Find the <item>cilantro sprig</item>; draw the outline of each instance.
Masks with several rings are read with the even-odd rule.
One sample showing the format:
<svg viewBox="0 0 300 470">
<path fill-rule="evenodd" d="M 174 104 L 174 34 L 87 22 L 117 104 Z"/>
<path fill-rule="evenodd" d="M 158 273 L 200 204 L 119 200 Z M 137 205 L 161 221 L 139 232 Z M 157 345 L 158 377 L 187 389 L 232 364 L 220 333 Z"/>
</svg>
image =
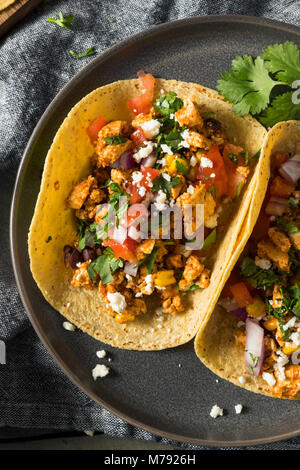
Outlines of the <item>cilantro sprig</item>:
<svg viewBox="0 0 300 470">
<path fill-rule="evenodd" d="M 87 270 L 90 277 L 92 281 L 95 281 L 97 274 L 99 275 L 103 285 L 113 281 L 113 278 L 112 274 L 118 269 L 123 267 L 123 260 L 115 258 L 112 250 L 108 246 L 104 251 L 102 255 L 97 258 L 88 266 Z"/>
<path fill-rule="evenodd" d="M 50 22 L 54 23 L 59 26 L 63 28 L 70 29 L 74 18 L 74 15 L 66 15 L 68 16 L 64 17 L 61 11 L 59 11 L 59 18 L 57 19 L 49 17 L 47 19 L 48 22 Z"/>
<path fill-rule="evenodd" d="M 179 98 L 178 98 L 176 93 L 172 91 L 165 95 L 164 95 L 157 100 L 153 105 L 154 108 L 157 113 L 161 116 L 166 117 L 170 117 L 171 114 L 173 114 L 183 107 L 183 101 Z"/>
<path fill-rule="evenodd" d="M 241 274 L 244 279 L 251 285 L 255 288 L 260 289 L 266 290 L 267 288 L 271 287 L 275 284 L 281 284 L 284 282 L 284 278 L 276 274 L 272 268 L 268 269 L 269 270 L 262 269 L 256 265 L 253 259 L 249 257 L 245 257 L 241 265 Z"/>
<path fill-rule="evenodd" d="M 152 188 L 152 192 L 155 193 L 160 191 L 160 190 L 166 193 L 169 198 L 171 189 L 181 183 L 181 181 L 179 177 L 175 177 L 170 179 L 170 181 L 166 180 L 161 173 L 160 175 L 153 180 L 152 184 L 153 184 Z"/>
<path fill-rule="evenodd" d="M 261 55 L 256 58 L 246 55 L 236 57 L 232 62 L 232 68 L 222 74 L 221 78 L 218 82 L 218 90 L 225 98 L 225 99 L 233 104 L 233 111 L 243 116 L 249 113 L 257 117 L 262 124 L 268 128 L 281 121 L 293 119 L 300 120 L 300 103 L 293 99 L 293 87 L 300 76 L 300 70 L 299 49 L 296 44 L 288 41 L 282 44 L 277 44 L 271 45 L 265 49 Z M 281 85 L 280 89 L 277 85 Z"/>
<path fill-rule="evenodd" d="M 74 58 L 75 59 L 80 59 L 88 56 L 93 55 L 97 53 L 94 46 L 92 46 L 88 48 L 82 53 L 78 53 L 73 50 L 68 51 L 70 52 L 70 53 Z"/>
<path fill-rule="evenodd" d="M 113 145 L 119 145 L 125 142 L 126 142 L 127 139 L 124 137 L 120 135 L 116 136 L 108 137 L 104 137 L 104 139 L 108 144 Z"/>
</svg>

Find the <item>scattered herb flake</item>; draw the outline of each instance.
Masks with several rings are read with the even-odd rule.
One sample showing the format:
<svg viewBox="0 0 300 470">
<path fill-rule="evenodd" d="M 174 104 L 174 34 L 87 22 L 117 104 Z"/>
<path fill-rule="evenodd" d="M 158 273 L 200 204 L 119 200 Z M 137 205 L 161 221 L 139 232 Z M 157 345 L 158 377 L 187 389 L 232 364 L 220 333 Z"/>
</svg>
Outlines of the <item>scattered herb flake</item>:
<svg viewBox="0 0 300 470">
<path fill-rule="evenodd" d="M 74 15 L 66 15 L 68 16 L 64 17 L 61 11 L 59 11 L 59 19 L 48 17 L 47 20 L 49 22 L 55 23 L 57 25 L 63 28 L 70 29 L 71 26 L 74 18 Z"/>
<path fill-rule="evenodd" d="M 91 46 L 91 47 L 87 49 L 82 53 L 76 53 L 75 51 L 71 50 L 69 51 L 70 53 L 74 58 L 74 59 L 78 59 L 83 58 L 88 56 L 93 55 L 97 53 L 94 46 Z"/>
</svg>

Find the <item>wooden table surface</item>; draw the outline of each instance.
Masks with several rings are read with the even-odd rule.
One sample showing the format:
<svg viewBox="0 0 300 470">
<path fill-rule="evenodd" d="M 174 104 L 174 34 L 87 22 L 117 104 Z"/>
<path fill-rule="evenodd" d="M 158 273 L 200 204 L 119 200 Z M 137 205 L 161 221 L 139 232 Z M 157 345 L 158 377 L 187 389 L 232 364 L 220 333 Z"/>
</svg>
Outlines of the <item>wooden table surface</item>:
<svg viewBox="0 0 300 470">
<path fill-rule="evenodd" d="M 16 0 L 15 2 L 2 11 L 0 13 L 0 37 L 4 36 L 15 24 L 21 20 L 34 8 L 43 0 Z"/>
</svg>

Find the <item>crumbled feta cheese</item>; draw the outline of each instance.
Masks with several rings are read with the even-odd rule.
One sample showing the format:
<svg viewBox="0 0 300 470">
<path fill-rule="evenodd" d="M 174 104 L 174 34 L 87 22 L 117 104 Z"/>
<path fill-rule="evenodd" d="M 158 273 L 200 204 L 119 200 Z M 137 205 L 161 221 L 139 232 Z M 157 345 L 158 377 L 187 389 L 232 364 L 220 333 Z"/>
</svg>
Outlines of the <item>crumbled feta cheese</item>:
<svg viewBox="0 0 300 470">
<path fill-rule="evenodd" d="M 164 90 L 162 88 L 160 91 L 161 96 L 162 95 L 164 95 Z"/>
<path fill-rule="evenodd" d="M 133 278 L 131 275 L 127 274 L 125 276 L 128 281 L 131 281 Z"/>
<path fill-rule="evenodd" d="M 133 153 L 133 157 L 138 163 L 143 159 L 149 156 L 153 151 L 156 145 L 152 142 L 146 142 L 148 143 L 144 146 L 146 147 L 141 147 L 137 152 Z"/>
<path fill-rule="evenodd" d="M 194 186 L 190 185 L 189 185 L 187 189 L 187 192 L 192 195 L 194 192 Z"/>
<path fill-rule="evenodd" d="M 127 305 L 124 295 L 118 292 L 114 293 L 109 293 L 107 294 L 107 298 L 109 302 L 112 309 L 117 313 L 122 313 L 125 309 Z"/>
<path fill-rule="evenodd" d="M 213 168 L 213 164 L 212 160 L 211 160 L 206 157 L 201 157 L 201 167 L 204 168 Z"/>
<path fill-rule="evenodd" d="M 155 198 L 155 206 L 157 209 L 162 211 L 163 210 L 166 208 L 167 195 L 161 190 L 160 189 L 156 197 Z"/>
<path fill-rule="evenodd" d="M 246 377 L 240 376 L 238 379 L 241 384 L 244 385 L 246 381 L 245 378 Z"/>
<path fill-rule="evenodd" d="M 174 113 L 171 113 L 169 117 L 170 119 L 174 119 L 175 115 Z"/>
<path fill-rule="evenodd" d="M 216 379 L 216 383 L 219 383 L 219 381 L 220 380 Z"/>
<path fill-rule="evenodd" d="M 274 216 L 270 216 L 270 221 L 272 222 L 276 220 L 276 217 Z"/>
<path fill-rule="evenodd" d="M 63 324 L 63 328 L 69 331 L 75 331 L 76 327 L 71 323 L 67 321 L 64 321 Z"/>
<path fill-rule="evenodd" d="M 171 176 L 167 173 L 162 173 L 162 177 L 167 181 L 171 181 Z"/>
<path fill-rule="evenodd" d="M 270 387 L 274 386 L 276 384 L 276 380 L 273 374 L 274 373 L 263 372 L 262 376 L 263 380 L 267 382 Z"/>
<path fill-rule="evenodd" d="M 135 295 L 136 298 L 142 297 L 143 295 L 143 293 L 141 292 L 137 292 Z"/>
<path fill-rule="evenodd" d="M 215 176 L 215 173 L 211 173 L 209 176 L 211 177 L 209 178 L 215 178 L 216 174 Z"/>
<path fill-rule="evenodd" d="M 146 188 L 144 187 L 140 187 L 138 193 L 139 191 L 139 195 L 142 197 L 144 197 L 146 193 Z"/>
<path fill-rule="evenodd" d="M 190 165 L 193 167 L 197 165 L 198 161 L 198 159 L 193 155 L 190 160 Z"/>
<path fill-rule="evenodd" d="M 213 418 L 217 418 L 219 416 L 223 416 L 223 409 L 218 406 L 219 405 L 214 405 L 211 410 L 210 415 Z"/>
<path fill-rule="evenodd" d="M 294 327 L 295 324 L 297 319 L 295 315 L 294 317 L 293 317 L 286 323 L 282 326 L 283 330 L 285 330 L 285 331 L 289 329 L 290 328 Z"/>
<path fill-rule="evenodd" d="M 161 148 L 164 154 L 165 153 L 171 155 L 173 155 L 173 153 L 170 147 L 166 144 L 162 144 L 161 147 Z"/>
<path fill-rule="evenodd" d="M 84 432 L 87 436 L 92 437 L 94 436 L 94 431 L 88 430 L 84 430 Z"/>
<path fill-rule="evenodd" d="M 157 326 L 158 329 L 161 329 L 162 327 L 161 323 L 160 325 L 159 323 Z"/>
<path fill-rule="evenodd" d="M 132 178 L 133 184 L 137 184 L 138 183 L 142 180 L 144 175 L 143 174 L 143 173 L 139 171 L 136 171 L 132 173 Z"/>
<path fill-rule="evenodd" d="M 255 257 L 255 265 L 264 270 L 267 270 L 271 268 L 272 264 L 270 260 L 266 259 L 260 259 L 259 257 Z"/>
<path fill-rule="evenodd" d="M 243 406 L 244 405 L 238 404 L 236 405 L 235 406 L 235 410 L 236 414 L 240 414 L 242 412 Z"/>
<path fill-rule="evenodd" d="M 77 262 L 79 263 L 76 263 L 76 267 L 79 268 L 81 266 L 81 262 Z"/>
<path fill-rule="evenodd" d="M 98 363 L 92 371 L 92 375 L 95 382 L 98 377 L 102 378 L 109 374 L 110 369 L 105 365 L 99 364 Z"/>
<path fill-rule="evenodd" d="M 101 359 L 105 357 L 106 355 L 106 351 L 104 350 L 100 350 L 96 352 L 97 357 Z"/>
<path fill-rule="evenodd" d="M 182 139 L 183 139 L 180 143 L 179 145 L 185 148 L 190 148 L 190 144 L 187 142 L 187 138 L 189 138 L 189 133 L 188 129 L 185 129 L 181 134 Z"/>
<path fill-rule="evenodd" d="M 292 340 L 292 341 L 296 346 L 300 346 L 300 333 L 299 328 L 297 331 L 292 333 L 290 336 L 290 340 Z"/>
<path fill-rule="evenodd" d="M 274 365 L 274 369 L 278 371 L 279 375 L 279 380 L 281 381 L 285 380 L 285 370 L 284 366 L 289 363 L 289 358 L 280 350 L 279 350 L 275 353 L 279 356 L 276 363 Z"/>
<path fill-rule="evenodd" d="M 166 159 L 164 157 L 161 159 L 156 161 L 158 162 L 155 162 L 163 166 L 166 166 Z"/>
<path fill-rule="evenodd" d="M 148 121 L 146 121 L 140 125 L 146 138 L 151 140 L 152 139 L 156 137 L 159 133 L 161 125 L 161 124 L 158 120 L 152 119 Z"/>
<path fill-rule="evenodd" d="M 292 364 L 296 364 L 296 365 L 300 364 L 300 349 L 298 349 L 298 350 L 292 353 L 291 358 Z"/>
</svg>

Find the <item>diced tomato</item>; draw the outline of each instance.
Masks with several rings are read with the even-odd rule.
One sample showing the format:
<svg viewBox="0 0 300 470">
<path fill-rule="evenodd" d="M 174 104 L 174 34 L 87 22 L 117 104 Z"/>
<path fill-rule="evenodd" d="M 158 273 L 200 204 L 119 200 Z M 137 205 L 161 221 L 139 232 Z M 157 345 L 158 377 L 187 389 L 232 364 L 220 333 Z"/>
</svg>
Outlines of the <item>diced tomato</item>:
<svg viewBox="0 0 300 470">
<path fill-rule="evenodd" d="M 113 250 L 115 258 L 121 258 L 132 263 L 136 263 L 137 259 L 134 252 L 137 245 L 137 242 L 129 237 L 122 243 L 122 244 L 117 241 L 111 239 L 105 240 L 103 240 L 103 244 L 106 248 L 108 246 Z"/>
<path fill-rule="evenodd" d="M 272 158 L 272 166 L 275 166 L 273 167 L 278 168 L 289 159 L 289 155 L 287 153 L 281 152 L 276 152 L 274 156 Z"/>
<path fill-rule="evenodd" d="M 230 289 L 236 301 L 239 305 L 242 308 L 247 306 L 248 305 L 253 303 L 253 299 L 245 283 L 243 282 L 239 282 L 230 286 Z"/>
<path fill-rule="evenodd" d="M 120 219 L 120 225 L 127 228 L 129 227 L 137 221 L 137 219 L 148 216 L 148 210 L 145 205 L 141 204 L 133 204 L 128 208 L 127 213 L 127 215 L 126 219 L 125 217 Z"/>
<path fill-rule="evenodd" d="M 154 94 L 155 78 L 150 74 L 145 74 L 142 70 L 137 73 L 146 91 L 142 94 L 127 101 L 128 106 L 135 115 L 142 113 L 147 113 L 151 110 Z"/>
<path fill-rule="evenodd" d="M 143 132 L 142 129 L 138 128 L 137 130 L 133 132 L 130 136 L 130 138 L 133 142 L 135 147 L 142 146 L 143 144 L 144 146 L 147 141 L 146 137 L 145 137 Z"/>
<path fill-rule="evenodd" d="M 294 186 L 287 183 L 284 179 L 279 176 L 276 176 L 273 180 L 270 187 L 270 192 L 271 196 L 276 196 L 284 198 L 288 198 L 290 195 L 294 190 Z"/>
<path fill-rule="evenodd" d="M 139 70 L 137 74 L 143 85 L 146 90 L 153 90 L 155 85 L 155 78 L 150 74 L 144 74 L 146 73 L 142 70 Z"/>
<path fill-rule="evenodd" d="M 108 123 L 107 122 L 104 116 L 102 114 L 91 123 L 87 129 L 87 133 L 93 143 L 94 142 L 97 140 L 98 134 L 102 127 L 106 125 Z"/>
<path fill-rule="evenodd" d="M 246 178 L 241 174 L 234 169 L 228 166 L 226 166 L 226 171 L 228 179 L 227 194 L 230 198 L 234 199 L 238 194 L 240 192 L 246 181 Z"/>
<path fill-rule="evenodd" d="M 128 193 L 131 195 L 129 200 L 130 204 L 135 204 L 140 202 L 144 200 L 146 196 L 146 193 L 145 195 L 141 196 L 139 191 L 140 191 L 141 186 L 145 188 L 147 193 L 152 182 L 155 178 L 159 176 L 160 173 L 159 170 L 152 168 L 144 167 L 142 164 L 140 170 L 144 176 L 141 180 L 138 185 L 132 183 L 127 186 L 126 191 Z"/>
<path fill-rule="evenodd" d="M 213 168 L 203 167 L 199 166 L 196 178 L 198 180 L 205 184 L 207 190 L 211 188 L 215 184 L 217 191 L 217 198 L 227 194 L 228 179 L 223 159 L 220 153 L 218 146 L 215 143 L 211 148 L 206 156 L 206 158 L 210 159 L 213 163 Z M 210 174 L 215 174 L 215 177 L 211 177 Z"/>
<path fill-rule="evenodd" d="M 257 241 L 261 240 L 262 239 L 267 236 L 269 227 L 270 227 L 270 216 L 266 214 L 264 210 L 261 210 L 260 214 L 254 227 L 251 237 L 252 237 Z"/>
<path fill-rule="evenodd" d="M 145 114 L 149 112 L 152 106 L 153 96 L 153 92 L 151 91 L 146 91 L 146 92 L 142 94 L 127 101 L 127 103 L 132 112 L 136 115 L 143 113 Z"/>
<path fill-rule="evenodd" d="M 226 167 L 229 167 L 235 170 L 237 166 L 245 166 L 245 159 L 243 155 L 244 150 L 242 147 L 238 146 L 228 143 L 226 143 L 223 150 L 223 156 L 225 160 L 225 163 Z M 237 158 L 237 164 L 229 158 L 229 154 L 234 154 Z"/>
<path fill-rule="evenodd" d="M 235 267 L 231 273 L 229 278 L 225 284 L 222 293 L 222 297 L 233 297 L 232 291 L 231 291 L 230 287 L 236 283 L 240 281 L 240 269 L 236 267 Z"/>
</svg>

